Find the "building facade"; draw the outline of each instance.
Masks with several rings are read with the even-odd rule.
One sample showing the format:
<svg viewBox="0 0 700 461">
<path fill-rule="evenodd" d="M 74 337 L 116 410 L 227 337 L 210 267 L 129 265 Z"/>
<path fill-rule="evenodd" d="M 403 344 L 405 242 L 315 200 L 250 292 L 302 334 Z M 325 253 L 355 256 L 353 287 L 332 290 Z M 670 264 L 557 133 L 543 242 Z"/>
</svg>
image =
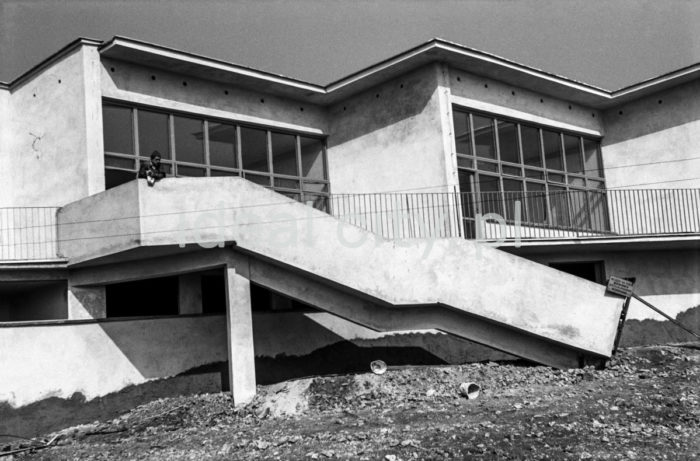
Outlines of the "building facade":
<svg viewBox="0 0 700 461">
<path fill-rule="evenodd" d="M 85 406 L 135 385 L 151 386 L 153 395 L 230 387 L 236 400 L 247 401 L 258 384 L 320 371 L 354 371 L 379 355 L 392 363 L 452 363 L 519 357 L 564 367 L 588 353 L 599 358 L 609 355 L 622 303 L 605 295 L 602 285 L 611 274 L 635 281 L 635 292 L 697 330 L 700 313 L 700 66 L 693 66 L 616 91 L 603 90 L 444 41 L 436 39 L 328 85 L 321 86 L 117 36 L 105 43 L 81 38 L 0 89 L 0 360 L 3 372 L 0 396 L 8 425 L 17 424 L 36 405 L 55 399 Z M 632 301 L 620 343 L 634 345 L 693 339 L 643 306 Z M 154 150 L 160 152 L 168 178 L 151 187 L 134 178 Z M 454 311 L 474 314 L 467 322 Z"/>
</svg>

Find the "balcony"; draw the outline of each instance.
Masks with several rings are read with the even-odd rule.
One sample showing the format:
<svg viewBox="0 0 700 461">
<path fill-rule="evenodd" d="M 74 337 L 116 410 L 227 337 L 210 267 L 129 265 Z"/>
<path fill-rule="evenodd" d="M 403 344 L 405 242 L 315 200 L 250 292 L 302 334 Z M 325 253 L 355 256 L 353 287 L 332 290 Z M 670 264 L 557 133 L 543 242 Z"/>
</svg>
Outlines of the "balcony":
<svg viewBox="0 0 700 461">
<path fill-rule="evenodd" d="M 380 235 L 387 239 L 422 238 L 461 238 L 485 240 L 524 241 L 541 241 L 563 239 L 587 240 L 626 237 L 700 236 L 700 189 L 647 189 L 643 190 L 610 190 L 563 192 L 550 194 L 521 192 L 468 194 L 454 193 L 394 193 L 372 194 L 339 194 L 307 204 L 325 211 L 344 221 Z M 0 262 L 21 262 L 54 261 L 62 257 L 58 253 L 58 231 L 56 221 L 57 207 L 0 208 Z"/>
<path fill-rule="evenodd" d="M 439 238 L 458 237 L 483 240 L 508 240 L 587 239 L 618 237 L 650 237 L 700 234 L 700 189 L 645 189 L 632 190 L 565 191 L 547 194 L 540 192 L 442 193 L 353 194 L 331 196 L 329 206 L 335 216 L 388 238 Z"/>
</svg>

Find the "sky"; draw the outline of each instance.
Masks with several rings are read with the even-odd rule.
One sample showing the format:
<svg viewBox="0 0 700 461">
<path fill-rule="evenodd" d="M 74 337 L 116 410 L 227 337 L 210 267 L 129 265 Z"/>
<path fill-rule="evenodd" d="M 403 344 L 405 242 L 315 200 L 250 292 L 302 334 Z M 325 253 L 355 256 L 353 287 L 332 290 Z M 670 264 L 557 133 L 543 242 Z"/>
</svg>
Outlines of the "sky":
<svg viewBox="0 0 700 461">
<path fill-rule="evenodd" d="M 9 82 L 74 39 L 84 37 L 107 40 L 116 35 L 126 36 L 319 84 L 326 84 L 436 37 L 500 56 L 523 64 L 607 89 L 613 90 L 700 62 L 700 0 L 611 1 L 601 0 L 354 0 L 248 0 L 242 1 L 200 0 L 149 0 L 143 1 L 107 0 L 0 0 L 0 81 Z"/>
</svg>

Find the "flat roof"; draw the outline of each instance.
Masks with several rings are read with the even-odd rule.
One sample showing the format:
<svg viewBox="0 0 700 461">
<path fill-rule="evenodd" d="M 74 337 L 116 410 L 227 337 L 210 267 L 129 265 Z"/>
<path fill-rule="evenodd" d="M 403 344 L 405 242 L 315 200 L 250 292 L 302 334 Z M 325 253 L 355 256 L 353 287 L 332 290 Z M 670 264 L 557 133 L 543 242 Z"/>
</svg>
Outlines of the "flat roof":
<svg viewBox="0 0 700 461">
<path fill-rule="evenodd" d="M 430 63 L 442 62 L 453 68 L 593 108 L 603 109 L 628 102 L 696 79 L 700 77 L 700 62 L 617 90 L 611 91 L 528 66 L 491 54 L 438 38 L 432 39 L 415 47 L 360 70 L 324 86 L 159 45 L 121 36 L 116 36 L 105 42 L 84 38 L 78 39 L 26 72 L 9 84 L 0 82 L 0 88 L 11 89 L 80 46 L 97 46 L 102 57 L 128 62 L 240 87 L 306 102 L 322 105 L 329 105 Z"/>
</svg>

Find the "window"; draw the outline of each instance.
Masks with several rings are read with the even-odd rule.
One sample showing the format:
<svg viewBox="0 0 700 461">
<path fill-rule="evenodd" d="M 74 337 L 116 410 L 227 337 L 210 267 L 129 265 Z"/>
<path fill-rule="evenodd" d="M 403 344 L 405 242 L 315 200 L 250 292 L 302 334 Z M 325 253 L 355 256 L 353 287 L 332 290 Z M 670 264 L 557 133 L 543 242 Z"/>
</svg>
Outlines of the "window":
<svg viewBox="0 0 700 461">
<path fill-rule="evenodd" d="M 520 216 L 522 224 L 570 229 L 588 229 L 605 232 L 609 227 L 599 140 L 575 134 L 486 114 L 467 111 L 454 107 L 453 118 L 460 187 L 464 197 L 462 204 L 466 235 L 474 235 L 473 228 L 476 214 L 498 213 L 511 223 L 515 217 L 515 203 L 520 201 L 521 211 Z"/>
<path fill-rule="evenodd" d="M 330 192 L 326 169 L 325 144 L 323 139 L 293 133 L 237 124 L 231 121 L 213 120 L 188 114 L 178 114 L 138 107 L 105 102 L 103 109 L 106 189 L 111 188 L 134 179 L 141 164 L 149 161 L 150 154 L 156 150 L 161 153 L 163 168 L 168 175 L 194 177 L 217 176 L 242 176 L 253 182 L 320 209 L 327 210 Z"/>
</svg>

